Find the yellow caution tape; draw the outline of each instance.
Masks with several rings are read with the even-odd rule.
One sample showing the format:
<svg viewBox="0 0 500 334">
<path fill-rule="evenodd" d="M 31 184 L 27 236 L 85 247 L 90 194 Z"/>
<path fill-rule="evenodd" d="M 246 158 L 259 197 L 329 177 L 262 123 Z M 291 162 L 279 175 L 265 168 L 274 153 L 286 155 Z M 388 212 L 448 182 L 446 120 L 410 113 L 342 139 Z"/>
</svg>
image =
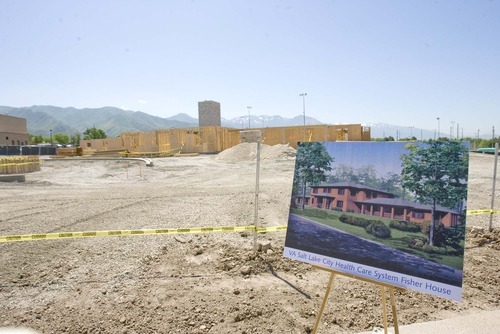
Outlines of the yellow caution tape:
<svg viewBox="0 0 500 334">
<path fill-rule="evenodd" d="M 224 226 L 220 227 L 210 227 L 188 228 L 155 229 L 123 230 L 97 231 L 68 232 L 37 234 L 16 235 L 6 236 L 0 236 L 0 243 L 5 242 L 31 241 L 40 240 L 66 239 L 73 238 L 84 238 L 101 237 L 124 236 L 150 235 L 159 234 L 174 234 L 197 233 L 224 232 L 234 232 L 255 231 L 261 233 L 286 230 L 287 226 L 282 226 L 263 228 L 256 228 L 253 226 Z"/>
<path fill-rule="evenodd" d="M 287 229 L 287 226 L 264 227 L 256 228 L 253 226 L 222 226 L 220 227 L 207 227 L 185 228 L 149 229 L 125 230 L 93 231 L 67 232 L 53 233 L 16 235 L 6 236 L 0 236 L 0 243 L 9 242 L 27 241 L 60 239 L 81 238 L 103 237 L 124 236 L 150 235 L 159 234 L 175 234 L 198 233 L 231 232 L 255 231 L 258 233 L 262 233 L 282 231 Z M 494 211 L 490 209 L 481 209 L 479 210 L 467 210 L 467 214 L 473 215 L 478 214 L 500 214 L 500 211 Z"/>
<path fill-rule="evenodd" d="M 276 227 L 258 228 L 257 227 L 257 232 L 260 233 L 273 232 L 285 230 L 287 229 L 287 226 L 276 226 Z"/>
<path fill-rule="evenodd" d="M 176 153 L 180 151 L 179 147 L 178 149 L 165 150 L 161 151 L 148 152 L 136 151 L 132 151 L 126 152 L 128 151 L 123 151 L 119 152 L 120 154 L 127 155 L 141 155 L 160 154 L 172 154 Z"/>
<path fill-rule="evenodd" d="M 16 166 L 27 165 L 36 164 L 40 164 L 39 160 L 38 162 L 32 162 L 16 163 L 0 164 L 0 167 L 11 166 Z"/>
<path fill-rule="evenodd" d="M 496 211 L 489 209 L 481 209 L 479 210 L 467 210 L 467 214 L 473 215 L 480 214 L 500 214 L 500 211 Z"/>
</svg>

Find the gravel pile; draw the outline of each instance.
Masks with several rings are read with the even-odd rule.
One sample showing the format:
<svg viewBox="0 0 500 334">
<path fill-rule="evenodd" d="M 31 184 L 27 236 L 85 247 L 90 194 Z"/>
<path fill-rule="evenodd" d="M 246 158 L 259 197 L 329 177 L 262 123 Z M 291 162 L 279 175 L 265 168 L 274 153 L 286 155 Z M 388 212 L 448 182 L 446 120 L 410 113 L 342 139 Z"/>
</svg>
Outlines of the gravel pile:
<svg viewBox="0 0 500 334">
<path fill-rule="evenodd" d="M 256 159 L 257 151 L 257 143 L 241 143 L 218 154 L 216 158 L 218 160 L 229 162 L 251 161 Z M 296 154 L 296 150 L 287 144 L 280 144 L 271 146 L 265 144 L 261 144 L 261 159 L 266 160 L 280 160 L 293 159 Z"/>
</svg>

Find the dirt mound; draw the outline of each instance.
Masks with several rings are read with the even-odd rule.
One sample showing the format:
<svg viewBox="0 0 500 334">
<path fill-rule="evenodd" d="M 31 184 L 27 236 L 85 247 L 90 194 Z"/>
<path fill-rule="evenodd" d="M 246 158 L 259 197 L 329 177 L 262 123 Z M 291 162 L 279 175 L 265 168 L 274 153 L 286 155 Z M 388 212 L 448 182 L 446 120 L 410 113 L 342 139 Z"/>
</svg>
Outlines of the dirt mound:
<svg viewBox="0 0 500 334">
<path fill-rule="evenodd" d="M 467 230 L 467 240 L 473 245 L 480 247 L 484 246 L 492 248 L 496 250 L 500 250 L 500 229 L 494 229 L 490 232 L 487 228 L 475 226 Z"/>
<path fill-rule="evenodd" d="M 218 154 L 216 159 L 218 160 L 230 162 L 251 161 L 256 159 L 257 151 L 257 143 L 241 143 Z M 261 144 L 261 159 L 266 160 L 280 160 L 294 158 L 296 154 L 296 150 L 287 144 L 280 144 L 271 146 L 265 144 Z"/>
<path fill-rule="evenodd" d="M 285 231 L 258 234 L 258 253 L 253 252 L 254 240 L 252 232 L 163 235 L 68 239 L 5 243 L 0 245 L 0 326 L 32 328 L 40 333 L 102 334 L 107 333 L 145 334 L 150 333 L 236 333 L 240 334 L 283 333 L 311 334 L 329 279 L 329 273 L 305 263 L 283 257 Z M 215 157 L 210 155 L 155 159 L 153 167 L 139 169 L 139 165 L 129 164 L 128 175 L 123 162 L 83 161 L 47 161 L 40 172 L 29 173 L 24 184 L 0 183 L 0 235 L 76 231 L 182 228 L 219 226 L 245 226 L 253 224 L 255 193 L 255 144 L 242 144 Z M 464 262 L 463 302 L 459 303 L 408 290 L 395 290 L 397 312 L 400 325 L 454 318 L 461 315 L 500 310 L 500 259 L 498 247 L 500 236 L 500 215 L 493 215 L 494 231 L 488 232 L 490 214 L 467 215 L 466 248 Z M 335 277 L 318 332 L 348 334 L 382 327 L 382 301 L 379 286 L 339 275 Z M 296 152 L 287 145 L 263 146 L 260 184 L 258 225 L 264 227 L 279 226 L 287 223 L 294 163 L 290 156 Z M 493 156 L 471 155 L 468 209 L 486 208 L 489 204 Z"/>
</svg>

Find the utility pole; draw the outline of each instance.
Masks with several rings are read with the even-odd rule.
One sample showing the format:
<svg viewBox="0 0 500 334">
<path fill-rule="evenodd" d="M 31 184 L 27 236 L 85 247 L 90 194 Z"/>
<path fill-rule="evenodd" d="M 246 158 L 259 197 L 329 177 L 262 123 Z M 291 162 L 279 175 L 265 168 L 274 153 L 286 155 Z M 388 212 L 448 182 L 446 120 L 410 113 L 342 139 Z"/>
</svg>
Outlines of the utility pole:
<svg viewBox="0 0 500 334">
<path fill-rule="evenodd" d="M 251 126 L 251 118 L 250 111 L 252 108 L 251 106 L 247 106 L 248 112 L 248 127 L 250 130 Z"/>
<path fill-rule="evenodd" d="M 305 143 L 306 139 L 306 130 L 305 125 L 306 127 L 305 112 L 305 96 L 307 96 L 307 93 L 302 93 L 298 95 L 303 97 L 303 140 Z"/>
</svg>

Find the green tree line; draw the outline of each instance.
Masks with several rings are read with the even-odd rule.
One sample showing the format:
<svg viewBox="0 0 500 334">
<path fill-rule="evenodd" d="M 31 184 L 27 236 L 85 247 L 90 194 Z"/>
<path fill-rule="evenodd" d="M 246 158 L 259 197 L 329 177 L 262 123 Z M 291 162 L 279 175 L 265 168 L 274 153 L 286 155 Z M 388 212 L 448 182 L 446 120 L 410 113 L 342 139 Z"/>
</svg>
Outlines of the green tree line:
<svg viewBox="0 0 500 334">
<path fill-rule="evenodd" d="M 74 133 L 70 135 L 63 133 L 55 133 L 50 137 L 45 137 L 41 135 L 29 135 L 29 142 L 32 144 L 53 143 L 54 144 L 66 145 L 70 144 L 78 147 L 82 138 L 82 134 L 78 133 Z M 83 140 L 99 139 L 103 139 L 108 138 L 104 130 L 93 127 L 91 128 L 87 128 L 83 133 Z"/>
</svg>

